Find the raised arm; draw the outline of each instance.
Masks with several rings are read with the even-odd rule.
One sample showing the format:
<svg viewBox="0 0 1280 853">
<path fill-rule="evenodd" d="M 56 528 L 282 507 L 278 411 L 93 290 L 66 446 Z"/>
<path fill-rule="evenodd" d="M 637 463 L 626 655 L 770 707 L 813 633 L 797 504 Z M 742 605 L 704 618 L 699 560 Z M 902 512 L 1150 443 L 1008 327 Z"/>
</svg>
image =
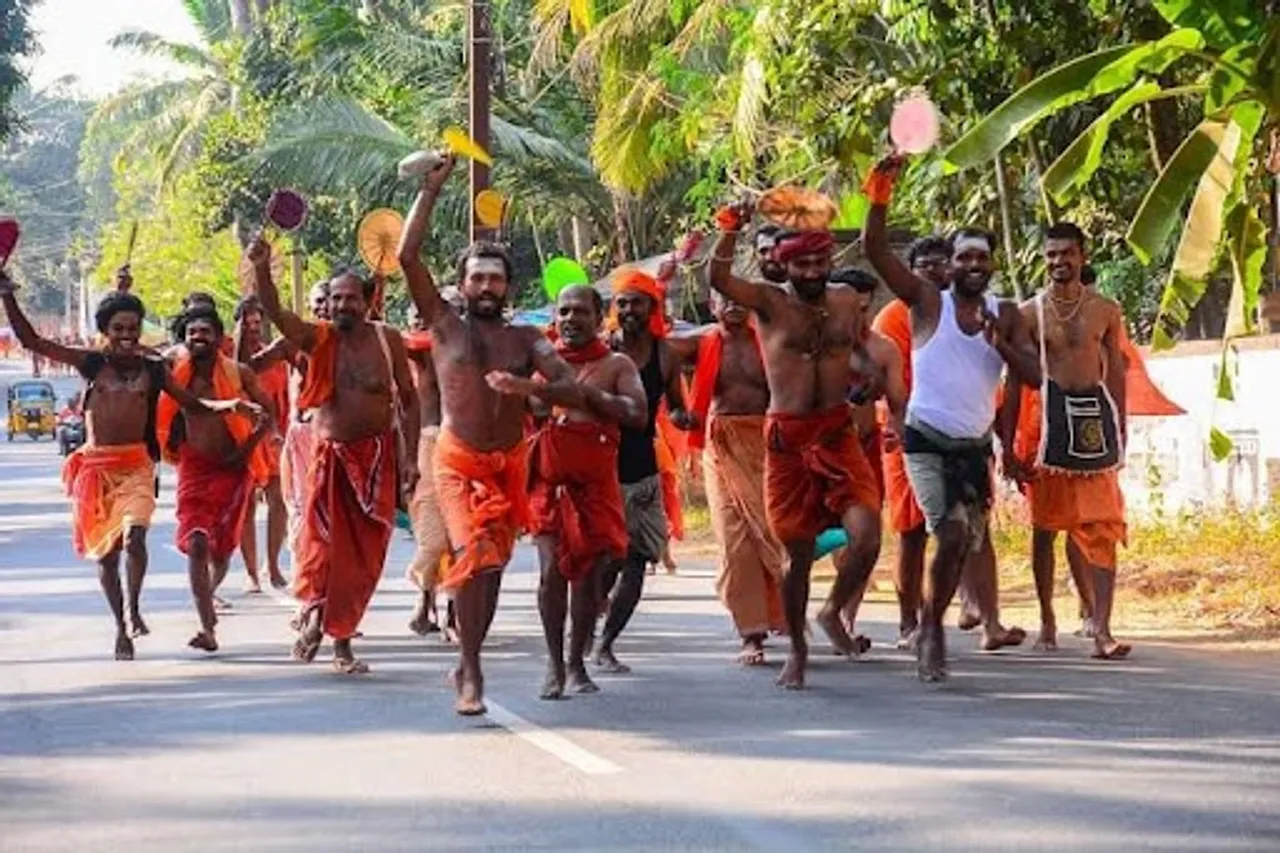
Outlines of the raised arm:
<svg viewBox="0 0 1280 853">
<path fill-rule="evenodd" d="M 284 307 L 281 302 L 277 287 L 271 276 L 271 247 L 259 233 L 247 249 L 246 255 L 253 267 L 256 293 L 267 317 L 293 345 L 305 352 L 309 352 L 315 343 L 315 327 Z"/>
<path fill-rule="evenodd" d="M 0 271 L 0 300 L 3 304 L 10 323 L 18 340 L 25 349 L 54 361 L 68 365 L 79 371 L 82 367 L 91 350 L 65 346 L 40 336 L 20 308 L 15 295 L 16 286 L 5 272 Z"/>
<path fill-rule="evenodd" d="M 1003 358 L 1009 369 L 1023 384 L 1038 388 L 1042 382 L 1038 347 L 1034 342 L 1021 311 L 1013 302 L 1002 301 L 999 306 L 999 317 L 993 317 L 988 314 L 984 316 L 984 331 L 989 342 Z"/>
<path fill-rule="evenodd" d="M 898 257 L 890 247 L 887 231 L 887 212 L 893 188 L 904 162 L 900 157 L 893 156 L 884 159 L 874 167 L 864 183 L 863 191 L 872 203 L 863 230 L 862 239 L 865 255 L 876 271 L 896 296 L 915 309 L 922 310 L 929 316 L 934 316 L 940 306 L 940 296 L 937 287 L 916 276 Z"/>
<path fill-rule="evenodd" d="M 497 370 L 486 375 L 486 380 L 493 389 L 503 393 L 536 398 L 550 405 L 589 412 L 600 418 L 616 422 L 623 426 L 634 428 L 644 428 L 647 413 L 642 386 L 638 406 L 634 397 L 620 390 L 615 394 L 578 382 L 571 366 L 556 353 L 554 347 L 544 337 L 533 343 L 532 357 L 534 369 L 547 381 L 541 382 Z"/>
<path fill-rule="evenodd" d="M 455 158 L 450 155 L 443 158 L 442 162 L 423 177 L 422 185 L 406 220 L 398 249 L 398 258 L 405 277 L 407 288 L 423 322 L 431 328 L 448 307 L 441 297 L 429 270 L 421 257 L 422 245 L 430 227 L 433 210 L 442 187 L 454 168 Z"/>
<path fill-rule="evenodd" d="M 713 248 L 709 266 L 709 283 L 711 287 L 740 305 L 753 309 L 764 320 L 768 319 L 769 297 L 773 290 L 770 286 L 756 282 L 750 282 L 736 277 L 733 273 L 737 242 L 741 230 L 750 220 L 752 212 L 750 203 L 744 202 L 721 210 L 717 215 L 716 222 L 719 233 Z"/>
<path fill-rule="evenodd" d="M 220 414 L 238 413 L 257 419 L 264 419 L 268 417 L 267 410 L 256 403 L 242 399 L 222 400 L 205 400 L 193 394 L 190 390 L 176 382 L 167 364 L 164 371 L 163 391 L 171 396 L 184 411 L 195 414 Z"/>
</svg>

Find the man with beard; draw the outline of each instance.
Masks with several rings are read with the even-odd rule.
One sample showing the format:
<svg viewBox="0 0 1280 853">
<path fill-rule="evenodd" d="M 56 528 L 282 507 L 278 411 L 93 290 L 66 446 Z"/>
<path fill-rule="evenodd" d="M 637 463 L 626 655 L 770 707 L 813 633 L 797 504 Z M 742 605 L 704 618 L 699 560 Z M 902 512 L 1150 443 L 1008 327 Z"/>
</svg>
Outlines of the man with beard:
<svg viewBox="0 0 1280 853">
<path fill-rule="evenodd" d="M 335 672 L 360 675 L 370 668 L 355 656 L 351 644 L 380 578 L 394 525 L 398 488 L 411 495 L 417 479 L 416 458 L 419 433 L 419 413 L 403 341 L 398 331 L 366 320 L 372 285 L 349 271 L 341 271 L 329 281 L 329 312 L 334 322 L 307 322 L 282 307 L 270 270 L 270 246 L 260 236 L 249 246 L 248 257 L 254 268 L 257 293 L 268 318 L 307 358 L 306 376 L 296 404 L 300 411 L 314 410 L 315 452 L 307 472 L 307 497 L 295 555 L 294 593 L 301 606 L 296 619 L 300 632 L 292 650 L 295 659 L 311 663 L 326 635 L 333 638 Z"/>
<path fill-rule="evenodd" d="M 742 643 L 737 662 L 745 666 L 765 665 L 764 641 L 770 633 L 779 634 L 786 632 L 781 593 L 786 553 L 769 528 L 764 495 L 765 445 L 764 430 L 770 395 L 757 328 L 749 310 L 714 291 L 711 304 L 718 323 L 687 343 L 685 338 L 671 341 L 676 347 L 687 346 L 687 358 L 696 364 L 692 382 L 690 409 L 694 425 L 689 437 L 689 448 L 702 451 L 704 483 L 712 527 L 720 551 L 716 587 L 721 602 L 729 612 Z"/>
<path fill-rule="evenodd" d="M 496 611 L 502 575 L 519 533 L 527 527 L 527 446 L 525 430 L 526 379 L 536 371 L 547 381 L 537 389 L 541 399 L 553 405 L 572 405 L 579 400 L 572 371 L 539 329 L 512 325 L 503 317 L 511 286 L 511 263 L 505 251 L 497 245 L 477 241 L 460 255 L 458 274 L 465 307 L 460 313 L 442 298 L 420 254 L 437 197 L 456 161 L 447 155 L 438 167 L 427 173 L 405 224 L 398 253 L 410 295 L 432 337 L 432 354 L 441 392 L 442 422 L 435 460 L 435 481 L 454 558 L 442 577 L 442 589 L 453 593 L 460 637 L 460 662 L 454 673 L 457 713 L 467 716 L 485 714 L 480 651 Z"/>
<path fill-rule="evenodd" d="M 1028 482 L 1033 528 L 1033 565 L 1041 614 L 1041 630 L 1035 647 L 1049 651 L 1057 649 L 1056 620 L 1053 610 L 1053 551 L 1057 533 L 1066 532 L 1089 568 L 1089 585 L 1081 584 L 1083 593 L 1091 585 L 1095 658 L 1109 660 L 1126 658 L 1132 647 L 1116 641 L 1110 631 L 1118 544 L 1124 542 L 1127 534 L 1118 470 L 1123 461 L 1127 424 L 1123 315 L 1118 304 L 1082 284 L 1080 273 L 1086 260 L 1084 233 L 1072 223 L 1058 223 L 1046 229 L 1044 251 L 1051 286 L 1021 306 L 1022 315 L 1038 344 L 1042 372 L 1040 390 L 1042 428 L 1032 471 L 1023 471 L 1011 440 L 1005 455 L 1006 469 Z M 1015 386 L 1009 392 L 1016 422 L 1021 395 Z"/>
<path fill-rule="evenodd" d="M 285 361 L 276 361 L 266 366 L 255 367 L 252 360 L 255 355 L 264 352 L 264 319 L 261 306 L 256 297 L 247 296 L 236 306 L 235 317 L 237 325 L 236 346 L 236 361 L 251 366 L 263 393 L 271 402 L 277 430 L 263 443 L 268 477 L 266 484 L 257 490 L 248 503 L 241 541 L 241 551 L 248 577 L 246 592 L 261 593 L 258 568 L 256 509 L 259 494 L 267 503 L 267 558 L 269 578 L 272 587 L 279 589 L 288 585 L 279 568 L 279 558 L 287 530 L 287 512 L 282 493 L 281 467 L 282 445 L 290 423 L 289 369 Z"/>
<path fill-rule="evenodd" d="M 195 416 L 181 412 L 178 400 L 162 394 L 156 409 L 157 436 L 166 459 L 177 466 L 176 546 L 188 559 L 189 580 L 201 627 L 187 645 L 208 652 L 217 651 L 214 593 L 227 574 L 230 558 L 239 545 L 246 511 L 254 490 L 268 480 L 267 460 L 260 443 L 273 429 L 272 401 L 262 392 L 252 371 L 220 353 L 225 330 L 215 309 L 201 303 L 187 309 L 177 326 L 185 344 L 172 369 L 175 383 L 200 398 L 230 402 L 253 401 L 263 412 L 257 424 L 242 415 L 220 418 Z"/>
<path fill-rule="evenodd" d="M 804 688 L 808 656 L 806 617 L 816 536 L 837 524 L 845 529 L 850 545 L 818 620 L 839 654 L 850 655 L 856 650 L 842 623 L 841 611 L 872 570 L 880 539 L 879 496 L 876 479 L 859 443 L 846 397 L 852 379 L 851 358 L 865 320 L 857 294 L 848 287 L 828 287 L 835 241 L 829 231 L 806 231 L 783 237 L 771 257 L 785 266 L 787 282 L 781 286 L 738 279 L 732 271 L 738 234 L 753 214 L 749 202 L 719 211 L 717 225 L 721 232 L 710 263 L 710 286 L 756 314 L 771 397 L 766 422 L 765 496 L 769 525 L 788 553 L 789 564 L 782 591 L 791 651 L 777 684 L 788 689 Z"/>
<path fill-rule="evenodd" d="M 597 585 L 604 567 L 626 555 L 628 539 L 622 492 L 617 474 L 620 428 L 640 429 L 646 423 L 646 400 L 638 371 L 628 357 L 612 352 L 599 336 L 604 310 L 603 301 L 596 289 L 584 285 L 565 288 L 557 298 L 555 332 L 557 353 L 574 368 L 582 399 L 582 408 L 553 411 L 534 439 L 530 468 L 531 528 L 538 548 L 541 570 L 538 602 L 549 655 L 548 672 L 540 695 L 543 700 L 563 699 L 566 688 L 577 693 L 592 693 L 599 690 L 587 673 L 583 659 L 598 608 Z M 570 586 L 572 615 L 567 673 L 564 655 L 564 632 Z M 539 396 L 539 384 L 524 380 L 530 395 Z"/>
<path fill-rule="evenodd" d="M 62 479 L 73 504 L 73 542 L 78 555 L 97 561 L 99 580 L 116 623 L 115 659 L 132 661 L 135 651 L 132 639 L 150 633 L 140 613 L 140 596 L 148 562 L 146 534 L 155 506 L 155 464 L 161 453 L 155 433 L 155 411 L 161 390 L 169 393 L 187 410 L 198 413 L 253 412 L 252 407 L 234 402 L 204 402 L 174 381 L 161 358 L 146 355 L 139 341 L 145 309 L 138 297 L 123 291 L 110 292 L 99 304 L 95 314 L 96 329 L 107 340 L 103 350 L 65 347 L 40 337 L 17 304 L 14 283 L 0 271 L 0 296 L 15 334 L 25 349 L 74 368 L 87 381 L 83 401 L 87 442 L 66 460 Z M 128 600 L 126 606 L 119 570 L 122 551 L 125 556 Z"/>
<path fill-rule="evenodd" d="M 945 638 L 941 620 L 955 593 L 967 558 L 983 549 L 989 536 L 988 515 L 992 499 L 991 468 L 992 428 L 996 418 L 996 394 L 1006 365 L 1021 378 L 1038 379 L 1039 369 L 1016 307 L 987 293 L 992 271 L 993 239 L 977 229 L 962 229 L 952 238 L 951 287 L 944 291 L 930 279 L 918 277 L 897 258 L 887 242 L 886 211 L 903 159 L 891 156 L 873 168 L 863 188 L 872 204 L 863 237 L 866 255 L 884 281 L 910 308 L 913 348 L 913 386 L 902 440 L 908 476 L 930 532 L 937 538 L 937 550 L 930 568 L 930 596 L 923 609 L 918 651 L 918 675 L 927 682 L 946 678 Z M 999 638 L 1011 643 L 1022 641 L 1017 635 Z M 1002 422 L 1002 438 L 1013 424 Z"/>
<path fill-rule="evenodd" d="M 756 264 L 763 279 L 774 284 L 784 284 L 786 280 L 786 267 L 774 258 L 774 251 L 779 240 L 783 235 L 783 231 L 778 226 L 771 224 L 764 224 L 757 229 L 754 243 Z"/>
<path fill-rule="evenodd" d="M 618 475 L 622 487 L 630 545 L 625 559 L 614 563 L 605 574 L 604 592 L 612 591 L 601 640 L 594 662 L 608 672 L 617 674 L 630 672 L 614 655 L 613 646 L 631 618 L 641 598 L 647 565 L 660 562 L 667 545 L 670 528 L 664 504 L 656 443 L 658 413 L 664 397 L 672 424 L 678 429 L 687 429 L 691 422 L 682 397 L 680 359 L 675 349 L 666 341 L 665 294 L 654 278 L 634 268 L 621 272 L 614 281 L 613 316 L 617 329 L 609 336 L 612 349 L 629 357 L 638 369 L 646 397 L 646 419 L 641 428 L 622 426 L 618 457 Z"/>
<path fill-rule="evenodd" d="M 432 338 L 415 307 L 411 308 L 411 330 L 405 339 L 419 403 L 421 431 L 417 461 L 419 479 L 410 503 L 409 513 L 416 544 L 415 553 L 405 575 L 421 593 L 408 628 L 419 636 L 440 630 L 436 615 L 435 598 L 442 559 L 448 559 L 451 550 L 435 487 L 434 466 L 435 449 L 440 433 L 441 413 L 439 384 L 432 356 Z"/>
</svg>

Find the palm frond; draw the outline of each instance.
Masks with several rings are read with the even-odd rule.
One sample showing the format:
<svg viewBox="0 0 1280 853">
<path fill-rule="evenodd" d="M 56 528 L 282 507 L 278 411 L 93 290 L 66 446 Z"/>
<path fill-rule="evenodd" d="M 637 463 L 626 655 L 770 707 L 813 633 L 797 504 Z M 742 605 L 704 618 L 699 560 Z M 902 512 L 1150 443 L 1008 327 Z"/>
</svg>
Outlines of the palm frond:
<svg viewBox="0 0 1280 853">
<path fill-rule="evenodd" d="M 391 197 L 397 190 L 396 164 L 399 160 L 420 147 L 410 137 L 351 98 L 327 98 L 298 105 L 277 117 L 270 131 L 268 144 L 254 156 L 256 166 L 275 181 L 296 186 L 303 191 L 323 191 L 330 194 L 344 190 L 357 190 L 367 197 Z"/>
<path fill-rule="evenodd" d="M 571 65 L 574 75 L 581 80 L 591 80 L 598 73 L 601 62 L 610 57 L 619 58 L 629 55 L 647 58 L 650 44 L 662 44 L 673 27 L 669 3 L 658 0 L 632 0 L 603 19 L 580 41 L 574 52 Z"/>
<path fill-rule="evenodd" d="M 217 61 L 208 53 L 197 46 L 171 41 L 151 32 L 139 30 L 130 30 L 119 33 L 107 42 L 113 49 L 128 50 L 147 56 L 166 59 L 189 68 L 211 71 L 217 68 Z"/>
<path fill-rule="evenodd" d="M 536 0 L 531 17 L 533 28 L 533 47 L 525 70 L 534 80 L 557 67 L 564 56 L 564 45 L 572 29 L 572 7 L 575 0 Z"/>
<path fill-rule="evenodd" d="M 738 94 L 734 111 L 732 134 L 735 151 L 742 163 L 755 163 L 768 93 L 763 60 L 758 55 L 750 53 L 744 61 L 738 84 Z"/>
<path fill-rule="evenodd" d="M 663 82 L 655 77 L 641 75 L 634 80 L 626 95 L 612 109 L 602 109 L 596 124 L 591 154 L 603 179 L 608 186 L 638 193 L 665 174 L 665 166 L 653 154 L 651 142 L 653 126 L 666 112 L 666 91 Z"/>
<path fill-rule="evenodd" d="M 203 136 L 209 120 L 217 113 L 230 107 L 231 87 L 224 81 L 216 80 L 210 82 L 191 105 L 184 125 L 174 138 L 161 166 L 160 181 L 162 191 L 168 187 L 178 171 L 189 163 L 198 154 Z"/>
<path fill-rule="evenodd" d="M 227 38 L 231 32 L 230 10 L 226 0 L 181 0 L 189 17 L 195 24 L 206 44 L 216 44 Z"/>
<path fill-rule="evenodd" d="M 727 22 L 721 17 L 723 13 L 737 5 L 737 0 L 703 0 L 685 23 L 681 31 L 672 42 L 672 46 L 677 55 L 684 57 L 695 47 L 706 44 L 724 35 L 728 28 Z"/>
</svg>

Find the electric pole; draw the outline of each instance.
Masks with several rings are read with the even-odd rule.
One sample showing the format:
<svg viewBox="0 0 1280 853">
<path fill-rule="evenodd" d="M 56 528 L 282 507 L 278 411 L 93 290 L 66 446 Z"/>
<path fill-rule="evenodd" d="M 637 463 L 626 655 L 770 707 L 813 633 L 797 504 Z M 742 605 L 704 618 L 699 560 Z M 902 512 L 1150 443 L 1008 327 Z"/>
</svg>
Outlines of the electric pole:
<svg viewBox="0 0 1280 853">
<path fill-rule="evenodd" d="M 491 55 L 492 35 L 489 0 L 469 0 L 469 21 L 468 58 L 469 80 L 469 135 L 484 151 L 490 151 L 491 68 L 492 62 Z M 470 236 L 472 241 L 493 239 L 495 232 L 478 221 L 475 210 L 475 197 L 490 186 L 489 167 L 472 157 L 469 161 L 470 217 Z"/>
</svg>

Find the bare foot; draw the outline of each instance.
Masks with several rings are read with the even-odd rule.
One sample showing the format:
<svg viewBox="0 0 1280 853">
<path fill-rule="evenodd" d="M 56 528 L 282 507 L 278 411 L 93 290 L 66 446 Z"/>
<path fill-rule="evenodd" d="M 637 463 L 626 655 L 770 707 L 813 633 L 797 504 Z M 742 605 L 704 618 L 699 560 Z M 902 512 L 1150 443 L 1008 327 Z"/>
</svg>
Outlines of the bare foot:
<svg viewBox="0 0 1280 853">
<path fill-rule="evenodd" d="M 917 652 L 918 657 L 917 672 L 919 679 L 927 683 L 935 683 L 945 681 L 948 675 L 946 666 L 945 651 L 945 639 L 944 632 L 940 629 L 922 631 Z"/>
<path fill-rule="evenodd" d="M 596 655 L 594 662 L 596 666 L 600 668 L 605 672 L 611 674 L 626 674 L 631 672 L 631 668 L 619 662 L 614 655 L 611 649 L 607 649 L 601 648 Z"/>
<path fill-rule="evenodd" d="M 981 624 L 981 616 L 975 611 L 963 608 L 958 619 L 957 625 L 960 630 L 965 632 L 970 631 L 977 627 Z"/>
<path fill-rule="evenodd" d="M 243 589 L 244 594 L 249 595 L 255 595 L 263 593 L 259 581 L 256 577 L 251 577 L 245 581 Z"/>
<path fill-rule="evenodd" d="M 845 629 L 840 613 L 836 610 L 825 606 L 817 615 L 817 621 L 829 638 L 837 655 L 852 656 L 858 653 L 858 646 Z"/>
<path fill-rule="evenodd" d="M 323 640 L 323 631 L 319 608 L 313 610 L 305 617 L 305 621 L 301 626 L 299 635 L 296 639 L 291 652 L 293 659 L 307 663 L 313 662 Z"/>
<path fill-rule="evenodd" d="M 915 651 L 918 645 L 919 637 L 919 630 L 917 626 L 912 628 L 901 630 L 898 640 L 896 641 L 895 648 L 899 650 Z"/>
<path fill-rule="evenodd" d="M 1100 635 L 1095 638 L 1095 650 L 1091 657 L 1100 660 L 1122 660 L 1127 658 L 1132 651 L 1132 645 L 1118 642 L 1108 635 Z"/>
<path fill-rule="evenodd" d="M 189 640 L 188 646 L 194 649 L 201 650 L 210 653 L 214 652 L 218 650 L 218 645 L 213 631 L 201 630 Z"/>
<path fill-rule="evenodd" d="M 678 566 L 677 562 L 671 553 L 669 545 L 664 551 L 662 559 L 662 563 L 667 573 L 672 574 L 676 573 Z"/>
<path fill-rule="evenodd" d="M 136 612 L 131 612 L 128 617 L 129 623 L 129 635 L 134 638 L 150 635 L 150 631 L 140 615 Z"/>
<path fill-rule="evenodd" d="M 1075 632 L 1075 636 L 1087 639 L 1095 639 L 1097 634 L 1095 626 L 1091 618 L 1085 618 L 1082 622 L 1081 627 Z"/>
<path fill-rule="evenodd" d="M 565 690 L 565 673 L 563 665 L 558 666 L 554 663 L 550 663 L 544 681 L 540 694 L 540 700 L 552 701 L 563 699 Z"/>
<path fill-rule="evenodd" d="M 213 595 L 212 598 L 215 611 L 229 611 L 233 609 L 231 603 L 216 595 Z"/>
<path fill-rule="evenodd" d="M 370 668 L 364 661 L 352 656 L 341 656 L 335 653 L 332 665 L 335 672 L 345 675 L 355 675 L 366 674 L 370 672 Z"/>
<path fill-rule="evenodd" d="M 289 585 L 287 580 L 278 569 L 270 573 L 270 583 L 273 588 L 278 589 L 284 589 Z"/>
<path fill-rule="evenodd" d="M 742 666 L 751 667 L 765 665 L 766 661 L 763 645 L 763 638 L 759 636 L 752 636 L 743 639 L 743 644 L 736 661 Z"/>
<path fill-rule="evenodd" d="M 468 680 L 459 669 L 456 679 L 458 694 L 455 703 L 455 712 L 461 716 L 479 716 L 488 712 L 483 700 L 483 680 Z"/>
<path fill-rule="evenodd" d="M 589 676 L 584 665 L 580 662 L 569 667 L 568 688 L 571 692 L 579 694 L 590 694 L 599 692 L 600 688 Z"/>
<path fill-rule="evenodd" d="M 776 682 L 780 686 L 788 690 L 801 690 L 805 688 L 805 677 L 807 662 L 807 652 L 797 652 L 793 650 Z"/>
<path fill-rule="evenodd" d="M 114 655 L 115 660 L 120 661 L 133 661 L 135 652 L 134 645 L 127 633 L 120 631 L 116 637 Z"/>
<path fill-rule="evenodd" d="M 425 636 L 430 633 L 439 632 L 440 628 L 433 617 L 429 593 L 424 593 L 420 597 L 408 626 L 413 633 L 419 636 Z"/>
<path fill-rule="evenodd" d="M 1058 646 L 1056 639 L 1056 626 L 1051 624 L 1042 624 L 1037 640 L 1033 647 L 1036 651 L 1049 652 L 1058 651 Z"/>
<path fill-rule="evenodd" d="M 1003 648 L 1020 646 L 1026 640 L 1026 632 L 1018 627 L 1007 628 L 999 627 L 991 632 L 985 632 L 980 647 L 981 651 L 988 652 L 995 651 Z"/>
</svg>

